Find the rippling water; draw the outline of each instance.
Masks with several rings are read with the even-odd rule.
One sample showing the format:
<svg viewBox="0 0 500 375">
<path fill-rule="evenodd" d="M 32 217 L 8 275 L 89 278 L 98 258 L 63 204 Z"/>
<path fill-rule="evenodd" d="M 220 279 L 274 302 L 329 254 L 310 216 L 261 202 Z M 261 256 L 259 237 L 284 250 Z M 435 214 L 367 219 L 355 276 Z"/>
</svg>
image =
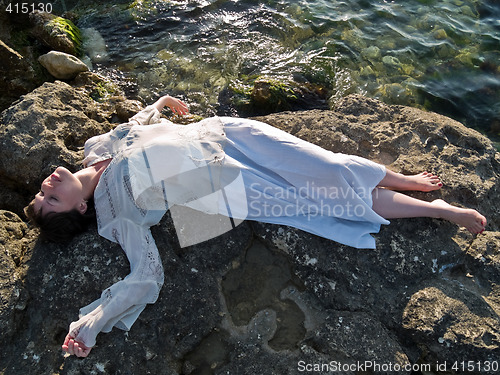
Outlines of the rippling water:
<svg viewBox="0 0 500 375">
<path fill-rule="evenodd" d="M 227 86 L 249 85 L 259 76 L 277 77 L 318 84 L 330 89 L 331 101 L 350 93 L 359 93 L 391 103 L 422 107 L 452 116 L 491 135 L 500 134 L 500 0 L 415 0 L 395 1 L 359 0 L 332 1 L 320 0 L 267 1 L 233 0 L 163 1 L 138 0 L 134 1 L 97 2 L 79 1 L 74 9 L 79 16 L 78 26 L 96 31 L 104 38 L 106 52 L 92 36 L 87 44 L 90 53 L 94 50 L 93 65 L 105 74 L 119 76 L 129 84 L 129 93 L 145 101 L 151 101 L 163 92 L 183 96 L 197 114 L 208 115 L 217 113 L 218 95 Z"/>
</svg>

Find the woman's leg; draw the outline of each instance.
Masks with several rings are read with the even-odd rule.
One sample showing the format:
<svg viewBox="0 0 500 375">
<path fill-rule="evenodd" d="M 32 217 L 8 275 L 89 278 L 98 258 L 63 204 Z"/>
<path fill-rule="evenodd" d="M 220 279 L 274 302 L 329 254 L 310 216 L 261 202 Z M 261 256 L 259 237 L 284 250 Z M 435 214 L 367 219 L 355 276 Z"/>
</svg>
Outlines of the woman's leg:
<svg viewBox="0 0 500 375">
<path fill-rule="evenodd" d="M 447 220 L 464 227 L 472 233 L 476 234 L 482 232 L 486 225 L 486 218 L 476 211 L 472 209 L 466 209 L 453 206 L 440 199 L 429 202 L 423 201 L 391 190 L 380 188 L 375 188 L 372 194 L 373 198 L 373 210 L 378 214 L 386 219 L 421 217 L 441 218 Z"/>
<path fill-rule="evenodd" d="M 402 174 L 391 171 L 387 169 L 386 171 L 386 175 L 381 181 L 378 186 L 394 190 L 407 191 L 407 190 L 424 191 L 426 192 L 434 190 L 440 189 L 443 185 L 439 177 L 427 172 L 423 172 L 419 174 L 410 176 L 406 176 Z"/>
</svg>

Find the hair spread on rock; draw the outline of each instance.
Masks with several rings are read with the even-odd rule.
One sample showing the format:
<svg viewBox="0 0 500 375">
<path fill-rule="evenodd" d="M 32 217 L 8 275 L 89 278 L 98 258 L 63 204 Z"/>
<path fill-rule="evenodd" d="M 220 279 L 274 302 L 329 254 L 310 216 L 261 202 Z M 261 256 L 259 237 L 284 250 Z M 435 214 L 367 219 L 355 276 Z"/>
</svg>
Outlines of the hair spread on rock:
<svg viewBox="0 0 500 375">
<path fill-rule="evenodd" d="M 95 221 L 95 211 L 93 199 L 87 202 L 87 211 L 83 214 L 75 209 L 65 212 L 51 212 L 42 216 L 40 212 L 36 212 L 34 208 L 34 200 L 32 200 L 28 206 L 24 208 L 24 212 L 30 223 L 34 226 L 39 228 L 41 238 L 46 241 L 59 243 L 68 242 L 77 235 L 87 230 L 89 225 Z"/>
</svg>

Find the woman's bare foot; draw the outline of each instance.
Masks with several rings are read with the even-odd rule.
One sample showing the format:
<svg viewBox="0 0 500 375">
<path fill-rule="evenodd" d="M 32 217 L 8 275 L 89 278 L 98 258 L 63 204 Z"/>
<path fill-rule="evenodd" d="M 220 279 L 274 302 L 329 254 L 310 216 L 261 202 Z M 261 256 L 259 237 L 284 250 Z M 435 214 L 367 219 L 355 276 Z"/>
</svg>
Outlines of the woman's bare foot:
<svg viewBox="0 0 500 375">
<path fill-rule="evenodd" d="M 399 190 L 410 190 L 427 192 L 440 189 L 443 185 L 439 177 L 431 173 L 425 172 L 415 175 L 409 176 L 405 176 L 407 180 L 406 186 L 404 186 Z"/>
<path fill-rule="evenodd" d="M 482 233 L 486 226 L 487 222 L 485 217 L 475 210 L 462 208 L 451 205 L 440 199 L 438 199 L 431 202 L 435 207 L 439 209 L 438 217 L 447 220 L 464 227 L 472 233 L 475 234 Z"/>
<path fill-rule="evenodd" d="M 409 176 L 387 170 L 384 179 L 379 184 L 379 186 L 387 188 L 391 190 L 404 191 L 411 191 L 409 190 L 427 192 L 440 189 L 443 185 L 439 177 L 431 173 L 425 172 L 418 174 Z"/>
</svg>

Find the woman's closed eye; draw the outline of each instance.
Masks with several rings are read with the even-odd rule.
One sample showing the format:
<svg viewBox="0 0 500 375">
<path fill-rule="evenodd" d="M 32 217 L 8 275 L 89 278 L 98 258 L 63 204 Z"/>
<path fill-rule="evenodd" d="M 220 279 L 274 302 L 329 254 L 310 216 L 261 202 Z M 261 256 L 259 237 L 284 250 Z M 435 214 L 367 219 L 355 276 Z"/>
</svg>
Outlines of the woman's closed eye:
<svg viewBox="0 0 500 375">
<path fill-rule="evenodd" d="M 49 201 L 58 202 L 58 198 L 52 195 L 50 196 L 47 197 L 47 198 Z M 41 197 L 44 197 L 45 194 L 44 193 L 41 189 L 39 193 Z"/>
</svg>

